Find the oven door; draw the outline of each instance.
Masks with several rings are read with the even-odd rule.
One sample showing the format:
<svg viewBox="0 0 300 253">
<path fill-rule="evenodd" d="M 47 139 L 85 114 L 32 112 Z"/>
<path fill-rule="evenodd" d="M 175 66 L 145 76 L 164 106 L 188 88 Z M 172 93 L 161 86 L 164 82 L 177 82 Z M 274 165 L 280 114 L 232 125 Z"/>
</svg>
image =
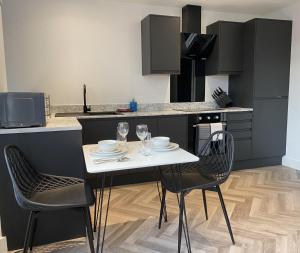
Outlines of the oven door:
<svg viewBox="0 0 300 253">
<path fill-rule="evenodd" d="M 191 139 L 194 140 L 191 142 L 191 146 L 189 148 L 190 152 L 192 152 L 195 154 L 197 154 L 205 144 L 209 138 L 212 133 L 211 132 L 211 123 L 200 123 L 202 124 L 193 125 L 192 128 L 192 135 Z M 222 122 L 222 128 L 224 132 L 226 129 L 226 122 Z"/>
</svg>

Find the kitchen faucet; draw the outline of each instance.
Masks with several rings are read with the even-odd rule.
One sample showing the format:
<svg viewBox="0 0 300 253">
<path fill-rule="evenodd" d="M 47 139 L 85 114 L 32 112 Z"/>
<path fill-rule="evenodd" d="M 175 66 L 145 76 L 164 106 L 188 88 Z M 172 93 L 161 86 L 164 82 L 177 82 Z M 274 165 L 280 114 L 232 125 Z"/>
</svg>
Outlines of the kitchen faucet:
<svg viewBox="0 0 300 253">
<path fill-rule="evenodd" d="M 86 99 L 86 84 L 84 84 L 83 87 L 83 98 L 84 102 L 83 109 L 83 113 L 87 113 L 87 112 L 91 111 L 91 107 L 89 106 L 87 106 Z"/>
</svg>

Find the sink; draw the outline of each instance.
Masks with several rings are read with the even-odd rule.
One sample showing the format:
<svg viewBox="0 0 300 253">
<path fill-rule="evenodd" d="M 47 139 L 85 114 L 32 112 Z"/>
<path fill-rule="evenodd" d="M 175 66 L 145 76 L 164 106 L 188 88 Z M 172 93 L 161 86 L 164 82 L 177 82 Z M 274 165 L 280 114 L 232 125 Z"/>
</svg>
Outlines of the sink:
<svg viewBox="0 0 300 253">
<path fill-rule="evenodd" d="M 120 113 L 113 111 L 102 111 L 100 112 L 89 112 L 85 113 L 81 112 L 62 113 L 57 113 L 56 112 L 55 117 L 72 117 L 89 116 L 95 116 L 100 115 L 98 116 L 104 115 L 102 116 L 109 115 L 120 115 Z"/>
</svg>

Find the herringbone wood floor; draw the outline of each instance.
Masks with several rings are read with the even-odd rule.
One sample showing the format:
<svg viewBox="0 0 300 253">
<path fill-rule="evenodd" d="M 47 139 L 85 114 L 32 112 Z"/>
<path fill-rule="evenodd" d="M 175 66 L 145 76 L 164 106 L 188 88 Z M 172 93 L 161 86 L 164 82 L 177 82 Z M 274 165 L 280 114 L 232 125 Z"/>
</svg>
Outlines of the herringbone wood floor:
<svg viewBox="0 0 300 253">
<path fill-rule="evenodd" d="M 193 253 L 235 252 L 256 253 L 262 252 L 275 253 L 287 253 L 300 252 L 300 172 L 280 166 L 234 172 L 225 184 L 221 187 L 237 245 L 232 245 L 230 239 L 216 192 L 207 192 L 207 198 L 209 217 L 207 222 L 205 218 L 200 191 L 194 191 L 186 197 L 187 212 Z M 162 226 L 161 231 L 157 228 L 159 209 L 159 201 L 155 182 L 137 185 L 115 188 L 112 192 L 111 206 L 106 239 L 105 252 L 114 253 L 138 253 L 177 252 L 178 204 L 174 194 L 167 194 L 167 207 L 170 220 Z M 47 252 L 56 253 L 82 253 L 89 252 L 87 247 L 85 237 L 77 240 L 59 243 L 37 248 L 33 252 L 43 253 Z M 183 252 L 186 252 L 184 240 L 183 241 Z"/>
</svg>

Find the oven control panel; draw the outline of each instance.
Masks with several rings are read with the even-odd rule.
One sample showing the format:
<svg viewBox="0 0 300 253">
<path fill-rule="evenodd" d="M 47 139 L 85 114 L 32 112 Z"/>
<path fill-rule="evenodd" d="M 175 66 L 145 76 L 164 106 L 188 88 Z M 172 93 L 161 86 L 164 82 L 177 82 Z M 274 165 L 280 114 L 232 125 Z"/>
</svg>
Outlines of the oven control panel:
<svg viewBox="0 0 300 253">
<path fill-rule="evenodd" d="M 203 114 L 198 114 L 196 117 L 196 122 L 195 122 L 196 124 L 207 123 L 214 123 L 221 122 L 221 113 L 207 113 Z"/>
</svg>

